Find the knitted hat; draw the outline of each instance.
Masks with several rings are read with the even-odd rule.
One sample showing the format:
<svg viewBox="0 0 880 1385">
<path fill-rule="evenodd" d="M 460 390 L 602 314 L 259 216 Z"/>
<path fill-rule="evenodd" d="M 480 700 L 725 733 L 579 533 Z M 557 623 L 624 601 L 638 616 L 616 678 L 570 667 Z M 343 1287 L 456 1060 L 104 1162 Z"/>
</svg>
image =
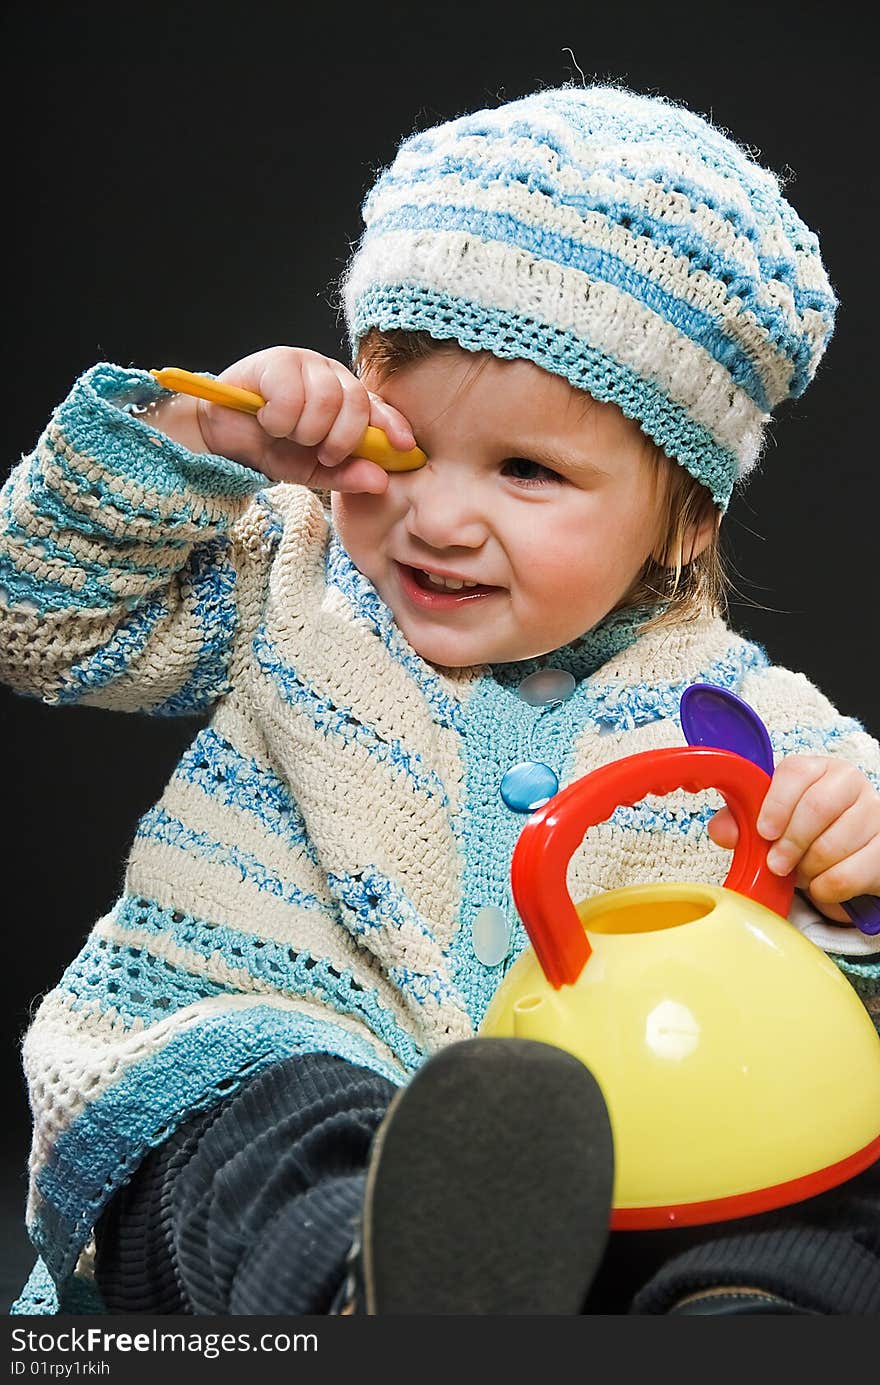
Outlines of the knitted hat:
<svg viewBox="0 0 880 1385">
<path fill-rule="evenodd" d="M 817 239 L 782 196 L 778 179 L 706 120 L 673 103 L 606 86 L 545 91 L 445 123 L 406 139 L 363 203 L 365 231 L 343 280 L 343 300 L 353 348 L 369 328 L 417 330 L 504 358 L 526 358 L 601 400 L 612 400 L 670 455 L 709 489 L 718 507 L 726 508 L 735 482 L 755 465 L 770 412 L 782 400 L 800 395 L 812 377 L 833 329 L 836 299 L 821 262 Z"/>
</svg>

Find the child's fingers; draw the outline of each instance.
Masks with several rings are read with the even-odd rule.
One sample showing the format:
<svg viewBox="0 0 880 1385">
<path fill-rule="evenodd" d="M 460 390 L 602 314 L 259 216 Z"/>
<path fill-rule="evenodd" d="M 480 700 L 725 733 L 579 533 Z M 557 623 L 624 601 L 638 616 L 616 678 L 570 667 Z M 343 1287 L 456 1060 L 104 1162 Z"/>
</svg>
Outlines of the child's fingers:
<svg viewBox="0 0 880 1385">
<path fill-rule="evenodd" d="M 758 818 L 758 829 L 762 836 L 775 842 L 767 857 L 769 868 L 779 875 L 786 875 L 799 864 L 812 843 L 857 800 L 865 780 L 854 767 L 823 757 L 792 756 L 781 762 L 776 771 Z"/>
<path fill-rule="evenodd" d="M 270 479 L 326 489 L 382 495 L 388 486 L 387 473 L 355 452 L 370 418 L 372 404 L 364 385 L 340 363 L 302 348 L 274 347 L 239 361 L 218 377 L 261 394 L 266 402 L 256 415 L 197 400 L 202 437 L 208 448 L 261 471 Z"/>
<path fill-rule="evenodd" d="M 774 840 L 782 836 L 791 818 L 795 807 L 809 786 L 824 775 L 829 761 L 822 757 L 791 756 L 782 760 L 777 766 L 757 819 L 757 830 L 765 839 Z"/>
<path fill-rule="evenodd" d="M 293 449 L 298 448 L 310 453 L 310 461 L 332 470 L 354 454 L 370 418 L 370 399 L 362 383 L 339 362 L 315 353 L 278 348 L 272 351 L 260 376 L 260 391 L 268 401 L 258 414 L 259 425 L 271 438 L 288 443 L 288 452 L 274 447 L 276 467 L 292 464 L 301 469 L 302 463 Z M 382 490 L 385 484 L 371 472 L 359 469 L 339 485 L 316 472 L 305 482 L 321 488 Z"/>
<path fill-rule="evenodd" d="M 392 446 L 401 451 L 408 451 L 417 445 L 411 426 L 405 416 L 375 393 L 369 392 L 370 408 L 369 424 L 384 430 Z"/>
<path fill-rule="evenodd" d="M 342 381 L 327 359 L 317 358 L 305 358 L 302 363 L 302 377 L 304 396 L 302 410 L 292 429 L 285 435 L 302 447 L 316 447 L 324 442 L 336 421 L 342 408 L 345 397 Z M 260 415 L 260 421 L 265 426 L 264 420 L 265 408 Z"/>
<path fill-rule="evenodd" d="M 810 894 L 820 906 L 833 905 L 862 894 L 880 894 L 880 836 L 874 836 L 869 842 L 812 879 L 809 884 Z"/>
<path fill-rule="evenodd" d="M 305 403 L 305 394 L 302 367 L 306 353 L 297 348 L 277 347 L 254 353 L 224 370 L 218 378 L 262 394 L 266 402 L 256 417 L 259 427 L 272 438 L 288 437 L 296 427 Z"/>
<path fill-rule="evenodd" d="M 338 363 L 331 363 L 342 392 L 341 406 L 326 435 L 317 446 L 317 456 L 322 465 L 329 467 L 337 466 L 347 458 L 356 455 L 356 450 L 370 419 L 371 403 L 365 388 L 354 376 Z"/>
<path fill-rule="evenodd" d="M 725 807 L 714 814 L 708 824 L 708 833 L 714 844 L 722 848 L 730 850 L 734 849 L 740 835 L 734 818 L 729 808 Z"/>
<path fill-rule="evenodd" d="M 810 845 L 799 862 L 799 870 L 806 880 L 812 881 L 833 870 L 876 840 L 880 840 L 880 799 L 868 792 L 859 796 L 855 804 L 846 810 L 823 832 Z M 844 894 L 840 898 L 849 897 Z"/>
</svg>

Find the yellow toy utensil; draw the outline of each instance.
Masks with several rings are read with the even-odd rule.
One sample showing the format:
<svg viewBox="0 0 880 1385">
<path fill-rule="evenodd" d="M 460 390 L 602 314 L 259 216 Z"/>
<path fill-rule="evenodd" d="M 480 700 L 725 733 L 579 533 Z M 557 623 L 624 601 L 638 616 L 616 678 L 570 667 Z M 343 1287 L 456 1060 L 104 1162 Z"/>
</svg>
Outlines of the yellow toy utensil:
<svg viewBox="0 0 880 1385">
<path fill-rule="evenodd" d="M 243 412 L 256 414 L 266 402 L 260 394 L 176 367 L 161 368 L 149 371 L 165 389 L 204 399 Z M 388 472 L 400 472 L 418 469 L 425 465 L 428 456 L 418 446 L 404 452 L 394 449 L 383 430 L 369 425 L 352 455 L 364 457 Z"/>
</svg>

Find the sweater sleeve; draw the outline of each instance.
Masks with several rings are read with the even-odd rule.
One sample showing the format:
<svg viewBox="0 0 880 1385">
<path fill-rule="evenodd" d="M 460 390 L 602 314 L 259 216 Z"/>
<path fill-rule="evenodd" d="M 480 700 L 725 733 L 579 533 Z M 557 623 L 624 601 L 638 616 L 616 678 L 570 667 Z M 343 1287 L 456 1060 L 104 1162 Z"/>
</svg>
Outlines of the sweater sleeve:
<svg viewBox="0 0 880 1385">
<path fill-rule="evenodd" d="M 859 720 L 839 712 L 828 697 L 803 674 L 778 666 L 770 665 L 747 674 L 739 687 L 740 695 L 756 709 L 768 728 L 777 766 L 781 759 L 795 754 L 839 757 L 860 768 L 876 791 L 880 792 L 880 745 Z"/>
<path fill-rule="evenodd" d="M 759 713 L 767 726 L 777 766 L 782 759 L 795 754 L 839 757 L 856 766 L 864 775 L 876 792 L 880 793 L 880 745 L 859 720 L 841 713 L 823 692 L 803 674 L 778 666 L 767 665 L 748 674 L 739 688 L 740 693 Z M 789 920 L 822 949 L 835 955 L 837 959 L 876 959 L 880 954 L 880 935 L 863 934 L 857 927 L 831 922 L 815 908 L 807 895 L 796 891 Z M 875 1013 L 878 991 L 876 974 L 873 979 Z M 868 996 L 857 986 L 867 1003 Z"/>
<path fill-rule="evenodd" d="M 164 394 L 150 374 L 100 363 L 84 374 L 53 414 L 34 451 L 15 467 L 0 494 L 0 678 L 15 690 L 54 704 L 76 703 L 164 715 L 202 712 L 229 689 L 228 674 L 242 602 L 242 574 L 234 534 L 267 478 L 221 456 L 192 454 L 130 411 Z"/>
</svg>

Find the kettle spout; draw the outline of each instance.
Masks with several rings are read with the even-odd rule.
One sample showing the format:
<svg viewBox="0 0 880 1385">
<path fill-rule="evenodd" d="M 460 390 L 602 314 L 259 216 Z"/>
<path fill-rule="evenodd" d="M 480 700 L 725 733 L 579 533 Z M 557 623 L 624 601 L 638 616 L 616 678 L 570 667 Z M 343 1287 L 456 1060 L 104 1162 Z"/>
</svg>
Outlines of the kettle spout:
<svg viewBox="0 0 880 1385">
<path fill-rule="evenodd" d="M 513 1030 L 514 1036 L 549 1043 L 559 1043 L 559 1034 L 563 1031 L 564 1019 L 553 995 L 532 993 L 523 996 L 515 1002 L 512 1008 Z"/>
</svg>

